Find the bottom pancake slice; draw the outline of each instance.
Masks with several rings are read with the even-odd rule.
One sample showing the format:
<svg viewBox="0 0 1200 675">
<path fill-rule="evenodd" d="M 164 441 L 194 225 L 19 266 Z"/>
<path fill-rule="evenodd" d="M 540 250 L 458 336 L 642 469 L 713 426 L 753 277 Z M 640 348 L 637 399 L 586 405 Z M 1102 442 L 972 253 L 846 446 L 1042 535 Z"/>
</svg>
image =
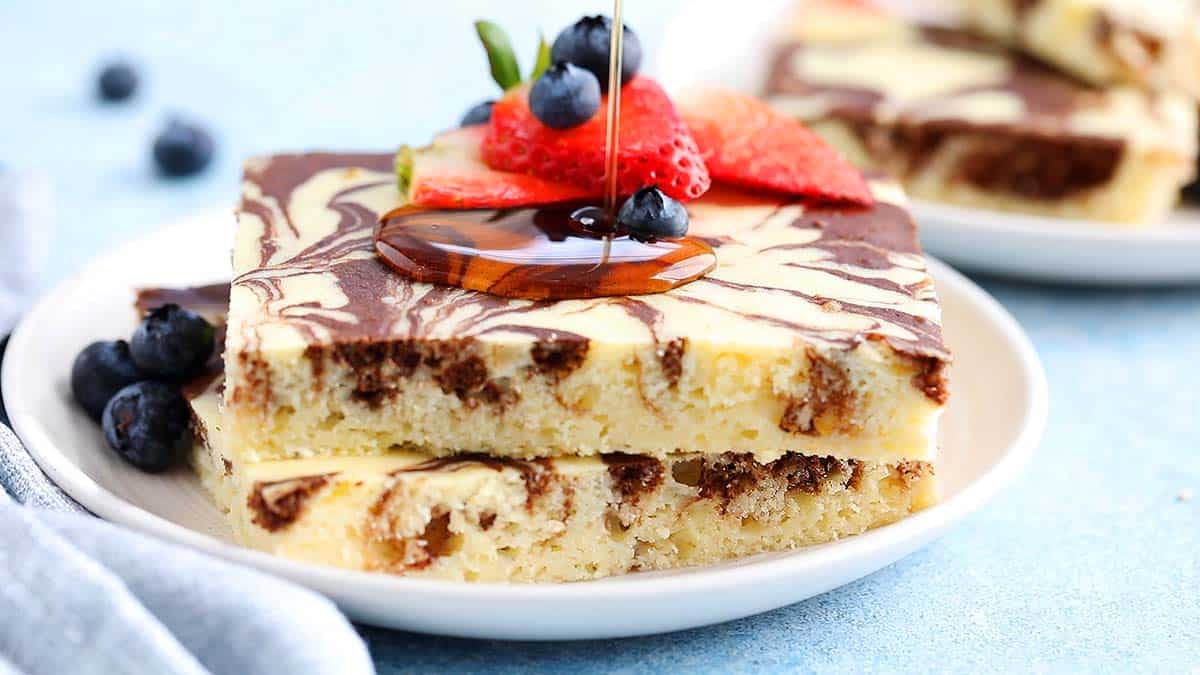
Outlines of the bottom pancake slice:
<svg viewBox="0 0 1200 675">
<path fill-rule="evenodd" d="M 932 465 L 925 462 L 878 463 L 788 454 L 769 464 L 756 463 L 749 455 L 678 453 L 661 460 L 632 454 L 522 461 L 478 455 L 438 458 L 402 451 L 380 456 L 281 460 L 236 465 L 223 445 L 217 384 L 192 401 L 199 439 L 191 460 L 219 507 L 226 512 L 238 543 L 295 560 L 353 569 L 453 580 L 544 582 L 587 580 L 639 570 L 656 570 L 710 564 L 742 556 L 828 542 L 891 523 L 937 501 L 937 489 Z"/>
</svg>

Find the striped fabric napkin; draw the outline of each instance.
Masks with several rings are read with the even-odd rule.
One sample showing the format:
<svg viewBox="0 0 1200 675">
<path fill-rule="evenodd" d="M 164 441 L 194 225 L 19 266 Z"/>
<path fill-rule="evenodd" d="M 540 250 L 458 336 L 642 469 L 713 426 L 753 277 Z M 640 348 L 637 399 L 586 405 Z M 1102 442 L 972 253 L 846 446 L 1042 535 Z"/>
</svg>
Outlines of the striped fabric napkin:
<svg viewBox="0 0 1200 675">
<path fill-rule="evenodd" d="M 328 599 L 285 581 L 144 536 L 94 518 L 47 479 L 9 428 L 0 423 L 0 675 L 123 674 L 186 674 L 277 675 L 282 674 L 355 675 L 375 672 L 365 644 L 348 621 Z M 0 169 L 0 336 L 7 334 L 36 291 L 38 265 L 48 236 L 49 189 L 43 179 Z"/>
<path fill-rule="evenodd" d="M 8 334 L 37 292 L 38 273 L 47 254 L 51 233 L 51 191 L 48 179 L 40 173 L 7 170 L 0 166 L 0 336 Z"/>
<path fill-rule="evenodd" d="M 0 425 L 0 528 L 0 652 L 0 673 L 47 674 L 205 673 L 247 675 L 291 673 L 353 675 L 375 672 L 364 643 L 344 616 L 324 597 L 279 579 L 123 529 L 93 517 L 49 482 L 6 426 Z"/>
</svg>

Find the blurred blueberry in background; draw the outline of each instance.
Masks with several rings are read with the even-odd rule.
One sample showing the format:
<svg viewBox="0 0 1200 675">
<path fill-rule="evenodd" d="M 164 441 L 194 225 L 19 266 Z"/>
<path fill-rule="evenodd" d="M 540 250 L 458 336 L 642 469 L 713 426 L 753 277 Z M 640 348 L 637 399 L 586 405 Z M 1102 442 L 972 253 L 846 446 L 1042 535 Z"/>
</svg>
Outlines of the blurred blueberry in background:
<svg viewBox="0 0 1200 675">
<path fill-rule="evenodd" d="M 107 102 L 119 102 L 128 99 L 136 92 L 139 82 L 137 73 L 131 64 L 124 61 L 116 61 L 105 66 L 101 71 L 97 81 L 97 92 L 101 99 Z"/>
</svg>

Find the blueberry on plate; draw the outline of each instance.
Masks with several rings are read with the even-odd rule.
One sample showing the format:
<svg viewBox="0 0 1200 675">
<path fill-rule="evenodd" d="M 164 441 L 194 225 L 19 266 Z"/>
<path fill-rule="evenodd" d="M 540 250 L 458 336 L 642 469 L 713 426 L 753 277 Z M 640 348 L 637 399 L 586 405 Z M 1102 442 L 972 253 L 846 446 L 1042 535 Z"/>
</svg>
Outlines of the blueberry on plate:
<svg viewBox="0 0 1200 675">
<path fill-rule="evenodd" d="M 686 234 L 689 223 L 689 217 L 686 208 L 678 201 L 666 195 L 654 185 L 637 190 L 622 206 L 617 215 L 618 225 L 629 233 L 632 238 L 643 241 L 653 241 L 659 239 L 679 238 Z"/>
<path fill-rule="evenodd" d="M 572 63 L 593 73 L 597 78 L 603 91 L 607 91 L 612 21 L 608 16 L 597 15 L 584 17 L 561 32 L 556 38 L 551 49 L 551 58 L 555 61 L 564 61 Z M 624 26 L 622 53 L 622 83 L 627 82 L 635 76 L 641 66 L 642 50 L 637 34 L 629 26 Z"/>
<path fill-rule="evenodd" d="M 556 129 L 565 129 L 578 126 L 590 120 L 600 108 L 601 94 L 598 81 L 592 73 L 566 62 L 556 62 L 545 71 L 534 84 L 529 93 L 529 104 L 531 112 L 546 126 Z"/>
<path fill-rule="evenodd" d="M 144 372 L 153 376 L 175 379 L 184 378 L 199 371 L 214 352 L 214 327 L 200 315 L 172 303 L 164 305 L 148 313 L 134 333 L 130 343 L 130 350 L 134 363 Z"/>
<path fill-rule="evenodd" d="M 132 359 L 128 343 L 123 340 L 93 342 L 78 354 L 73 364 L 70 377 L 70 386 L 75 399 L 93 420 L 99 422 L 105 406 L 115 393 L 126 386 L 145 378 Z"/>
<path fill-rule="evenodd" d="M 105 407 L 102 418 L 102 425 L 106 441 L 111 448 L 136 467 L 149 472 L 160 472 L 170 468 L 191 441 L 189 406 L 177 389 L 161 382 L 142 381 L 130 385 L 117 392 Z"/>
<path fill-rule="evenodd" d="M 198 125 L 178 120 L 171 120 L 155 140 L 153 146 L 153 156 L 160 172 L 164 175 L 174 177 L 188 176 L 200 172 L 210 163 L 214 153 L 214 141 L 207 131 Z"/>
<path fill-rule="evenodd" d="M 101 71 L 97 83 L 97 91 L 100 98 L 105 101 L 112 102 L 122 101 L 131 97 L 136 91 L 139 80 L 136 72 L 130 64 L 123 62 L 115 62 L 105 66 Z"/>
<path fill-rule="evenodd" d="M 492 114 L 492 110 L 495 102 L 494 100 L 488 100 L 477 104 L 468 110 L 461 120 L 459 125 L 463 127 L 482 124 L 489 122 Z"/>
</svg>

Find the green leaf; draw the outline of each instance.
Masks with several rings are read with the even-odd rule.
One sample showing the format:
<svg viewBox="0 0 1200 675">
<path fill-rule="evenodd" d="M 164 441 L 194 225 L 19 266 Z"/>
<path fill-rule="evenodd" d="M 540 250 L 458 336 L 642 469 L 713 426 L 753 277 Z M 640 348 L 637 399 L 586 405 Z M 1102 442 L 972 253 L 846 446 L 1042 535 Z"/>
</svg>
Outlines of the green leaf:
<svg viewBox="0 0 1200 675">
<path fill-rule="evenodd" d="M 406 201 L 408 200 L 410 186 L 411 188 L 414 160 L 414 149 L 406 145 L 399 148 L 395 160 L 395 167 L 398 185 L 400 191 Z"/>
<path fill-rule="evenodd" d="M 539 34 L 539 44 L 535 63 L 530 75 L 530 80 L 533 81 L 540 77 L 551 64 L 551 50 L 550 46 L 546 41 L 543 34 Z"/>
<path fill-rule="evenodd" d="M 518 62 L 509 39 L 505 32 L 496 23 L 481 20 L 475 22 L 476 31 L 486 51 L 490 66 L 492 77 L 503 90 L 507 90 L 521 83 L 522 79 Z"/>
</svg>

